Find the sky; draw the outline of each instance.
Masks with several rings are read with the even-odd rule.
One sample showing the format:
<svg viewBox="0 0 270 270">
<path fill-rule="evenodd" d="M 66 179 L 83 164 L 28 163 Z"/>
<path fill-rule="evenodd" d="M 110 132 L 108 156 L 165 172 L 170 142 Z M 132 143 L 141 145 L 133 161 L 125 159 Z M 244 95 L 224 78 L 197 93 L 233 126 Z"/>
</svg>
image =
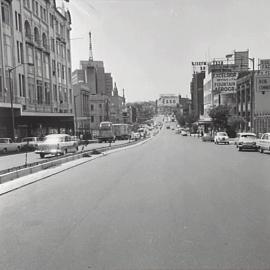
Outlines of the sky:
<svg viewBox="0 0 270 270">
<path fill-rule="evenodd" d="M 190 83 L 192 76 L 191 61 L 204 61 L 224 57 L 234 51 L 241 51 L 249 49 L 250 57 L 265 59 L 270 58 L 270 18 L 269 14 L 270 0 L 148 0 L 71 0 L 65 5 L 71 11 L 72 23 L 71 43 L 72 63 L 73 69 L 79 68 L 79 60 L 87 60 L 89 56 L 89 30 L 92 34 L 92 40 L 94 60 L 100 60 L 104 62 L 106 72 L 111 72 L 120 92 L 124 88 L 128 102 L 154 100 L 158 98 L 160 94 L 179 94 L 185 97 L 190 95 Z"/>
</svg>

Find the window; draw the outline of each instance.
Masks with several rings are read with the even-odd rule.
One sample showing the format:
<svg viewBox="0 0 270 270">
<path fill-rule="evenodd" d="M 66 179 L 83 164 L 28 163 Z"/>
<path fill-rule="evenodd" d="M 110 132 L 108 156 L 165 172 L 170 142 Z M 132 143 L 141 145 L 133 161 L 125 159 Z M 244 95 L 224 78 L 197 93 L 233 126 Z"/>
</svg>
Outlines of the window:
<svg viewBox="0 0 270 270">
<path fill-rule="evenodd" d="M 41 57 L 41 53 L 40 51 L 36 51 L 36 56 L 37 70 L 37 74 L 38 76 L 42 76 L 42 64 Z"/>
<path fill-rule="evenodd" d="M 27 62 L 33 64 L 34 64 L 33 49 L 33 47 L 29 45 L 27 45 Z M 34 67 L 29 65 L 28 66 L 28 73 L 29 73 L 33 74 L 34 72 Z"/>
<path fill-rule="evenodd" d="M 33 102 L 35 98 L 35 90 L 34 79 L 32 77 L 28 77 L 28 95 L 30 102 Z"/>
<path fill-rule="evenodd" d="M 51 49 L 54 53 L 55 51 L 55 41 L 52 37 L 51 39 Z"/>
<path fill-rule="evenodd" d="M 66 68 L 63 64 L 62 67 L 62 80 L 66 80 Z"/>
<path fill-rule="evenodd" d="M 58 79 L 61 80 L 61 64 L 59 63 L 57 63 L 57 71 Z"/>
<path fill-rule="evenodd" d="M 10 25 L 10 15 L 9 11 L 10 9 L 9 5 L 5 3 L 1 3 L 2 20 L 2 22 L 6 24 L 6 25 Z"/>
<path fill-rule="evenodd" d="M 21 97 L 25 97 L 26 96 L 25 87 L 25 76 L 21 74 L 17 75 L 19 76 L 19 92 Z"/>
<path fill-rule="evenodd" d="M 102 116 L 100 116 L 100 122 L 102 122 Z"/>
<path fill-rule="evenodd" d="M 18 13 L 18 29 L 21 33 L 22 31 L 22 22 L 21 15 L 22 14 Z"/>
<path fill-rule="evenodd" d="M 102 109 L 102 104 L 99 104 L 99 108 Z"/>
<path fill-rule="evenodd" d="M 35 2 L 35 13 L 38 17 L 39 15 L 38 2 Z"/>
<path fill-rule="evenodd" d="M 38 80 L 37 81 L 37 102 L 38 104 L 42 104 L 43 103 L 42 88 L 42 81 Z"/>
<path fill-rule="evenodd" d="M 31 30 L 30 25 L 28 21 L 25 21 L 24 28 L 25 26 L 25 34 L 26 38 L 31 39 Z"/>
<path fill-rule="evenodd" d="M 70 51 L 71 50 L 67 49 L 67 57 L 69 63 L 71 60 Z"/>
<path fill-rule="evenodd" d="M 58 102 L 57 101 L 57 86 L 55 83 L 53 86 L 53 93 L 54 101 Z"/>
<path fill-rule="evenodd" d="M 15 10 L 15 27 L 17 31 L 18 29 L 18 22 L 17 13 Z"/>
<path fill-rule="evenodd" d="M 51 13 L 50 15 L 50 26 L 53 30 L 54 28 L 54 17 Z"/>
<path fill-rule="evenodd" d="M 91 109 L 92 112 L 94 109 L 94 105 L 92 103 L 90 107 Z"/>
<path fill-rule="evenodd" d="M 39 44 L 40 42 L 39 32 L 37 27 L 35 27 L 34 30 L 34 41 Z"/>
<path fill-rule="evenodd" d="M 56 74 L 56 64 L 55 60 L 52 60 L 52 75 L 55 76 Z"/>
<path fill-rule="evenodd" d="M 71 68 L 68 68 L 68 82 L 71 83 L 71 76 L 72 78 L 71 72 Z"/>
<path fill-rule="evenodd" d="M 72 89 L 69 89 L 69 103 L 72 104 Z"/>
<path fill-rule="evenodd" d="M 49 105 L 50 103 L 50 92 L 49 83 L 45 82 L 44 84 L 45 92 L 45 104 Z"/>
<path fill-rule="evenodd" d="M 91 116 L 91 121 L 93 124 L 94 120 L 94 116 Z"/>
<path fill-rule="evenodd" d="M 47 44 L 48 46 L 47 42 L 47 38 L 45 33 L 43 33 L 42 36 L 42 44 L 45 49 L 47 49 Z"/>
<path fill-rule="evenodd" d="M 48 55 L 44 55 L 43 57 L 44 61 L 44 70 L 43 68 L 44 72 L 44 77 L 48 79 L 50 78 L 49 73 L 49 59 Z"/>
<path fill-rule="evenodd" d="M 24 58 L 23 47 L 23 43 L 20 42 L 19 47 L 20 45 L 20 57 L 21 63 L 24 63 Z"/>
</svg>

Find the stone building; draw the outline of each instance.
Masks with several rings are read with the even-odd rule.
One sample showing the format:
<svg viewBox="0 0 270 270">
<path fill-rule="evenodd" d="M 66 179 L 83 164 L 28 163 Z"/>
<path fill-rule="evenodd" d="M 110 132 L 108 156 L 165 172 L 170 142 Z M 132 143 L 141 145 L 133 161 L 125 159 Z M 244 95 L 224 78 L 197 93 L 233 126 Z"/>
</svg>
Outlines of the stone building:
<svg viewBox="0 0 270 270">
<path fill-rule="evenodd" d="M 0 136 L 16 136 L 21 137 L 26 136 L 46 134 L 54 132 L 72 132 L 74 124 L 73 107 L 73 96 L 71 80 L 70 32 L 71 30 L 71 17 L 69 12 L 63 8 L 58 9 L 54 0 L 33 0 L 15 1 L 1 0 L 0 25 L 0 123 Z"/>
</svg>

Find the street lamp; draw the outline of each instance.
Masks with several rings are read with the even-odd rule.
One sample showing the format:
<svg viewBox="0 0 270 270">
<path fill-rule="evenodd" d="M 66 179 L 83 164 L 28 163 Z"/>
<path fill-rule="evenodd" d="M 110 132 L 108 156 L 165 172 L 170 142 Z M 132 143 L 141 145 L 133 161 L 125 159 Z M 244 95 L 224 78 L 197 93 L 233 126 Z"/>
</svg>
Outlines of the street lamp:
<svg viewBox="0 0 270 270">
<path fill-rule="evenodd" d="M 32 63 L 22 63 L 18 65 L 13 67 L 8 68 L 9 87 L 10 96 L 11 112 L 12 127 L 11 134 L 11 136 L 13 141 L 15 137 L 15 125 L 14 116 L 13 99 L 13 89 L 11 81 L 11 72 L 20 66 L 26 64 L 30 66 L 34 66 L 34 64 Z"/>
</svg>

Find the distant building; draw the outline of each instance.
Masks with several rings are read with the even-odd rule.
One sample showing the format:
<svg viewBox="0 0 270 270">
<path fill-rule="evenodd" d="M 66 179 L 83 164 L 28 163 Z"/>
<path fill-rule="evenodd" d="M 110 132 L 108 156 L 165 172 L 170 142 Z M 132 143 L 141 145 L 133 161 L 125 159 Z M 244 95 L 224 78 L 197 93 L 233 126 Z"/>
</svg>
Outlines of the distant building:
<svg viewBox="0 0 270 270">
<path fill-rule="evenodd" d="M 169 114 L 175 111 L 176 109 L 179 105 L 179 98 L 177 95 L 171 94 L 161 94 L 157 102 L 158 113 L 163 114 Z"/>
<path fill-rule="evenodd" d="M 194 115 L 198 120 L 201 114 L 202 116 L 204 113 L 204 97 L 203 84 L 205 76 L 205 72 L 203 71 L 204 72 L 194 73 L 193 74 L 192 80 L 190 84 L 191 102 L 191 109 Z"/>
<path fill-rule="evenodd" d="M 103 62 L 99 61 L 81 61 L 81 69 L 73 71 L 73 82 L 76 82 L 73 86 L 75 99 L 76 115 L 75 120 L 77 133 L 86 134 L 96 134 L 99 127 L 100 122 L 110 120 L 110 96 L 106 95 L 106 87 L 105 74 L 103 64 Z"/>
<path fill-rule="evenodd" d="M 70 32 L 71 30 L 71 17 L 69 12 L 63 8 L 57 8 L 55 1 L 47 1 L 41 0 L 29 1 L 15 1 L 1 0 L 0 33 L 0 125 L 0 137 L 5 136 L 13 137 L 12 115 L 14 115 L 14 126 L 15 136 L 21 137 L 26 136 L 37 136 L 55 132 L 72 132 L 74 124 L 73 103 L 73 96 L 71 80 Z M 13 103 L 14 114 L 12 114 L 11 103 Z"/>
<path fill-rule="evenodd" d="M 110 121 L 113 123 L 124 123 L 124 120 L 123 113 L 125 109 L 126 105 L 125 99 L 124 95 L 122 96 L 119 95 L 117 85 L 116 87 L 116 83 L 115 82 L 113 90 L 113 94 L 110 98 L 111 103 L 110 104 Z"/>
<path fill-rule="evenodd" d="M 236 51 L 231 55 L 227 55 L 225 59 L 214 60 L 207 65 L 205 73 L 204 86 L 204 114 L 207 118 L 209 111 L 215 106 L 222 105 L 226 105 L 230 106 L 236 110 L 236 101 L 235 97 L 236 91 L 236 83 L 238 75 L 243 72 L 248 71 L 249 51 L 237 52 Z"/>
</svg>

